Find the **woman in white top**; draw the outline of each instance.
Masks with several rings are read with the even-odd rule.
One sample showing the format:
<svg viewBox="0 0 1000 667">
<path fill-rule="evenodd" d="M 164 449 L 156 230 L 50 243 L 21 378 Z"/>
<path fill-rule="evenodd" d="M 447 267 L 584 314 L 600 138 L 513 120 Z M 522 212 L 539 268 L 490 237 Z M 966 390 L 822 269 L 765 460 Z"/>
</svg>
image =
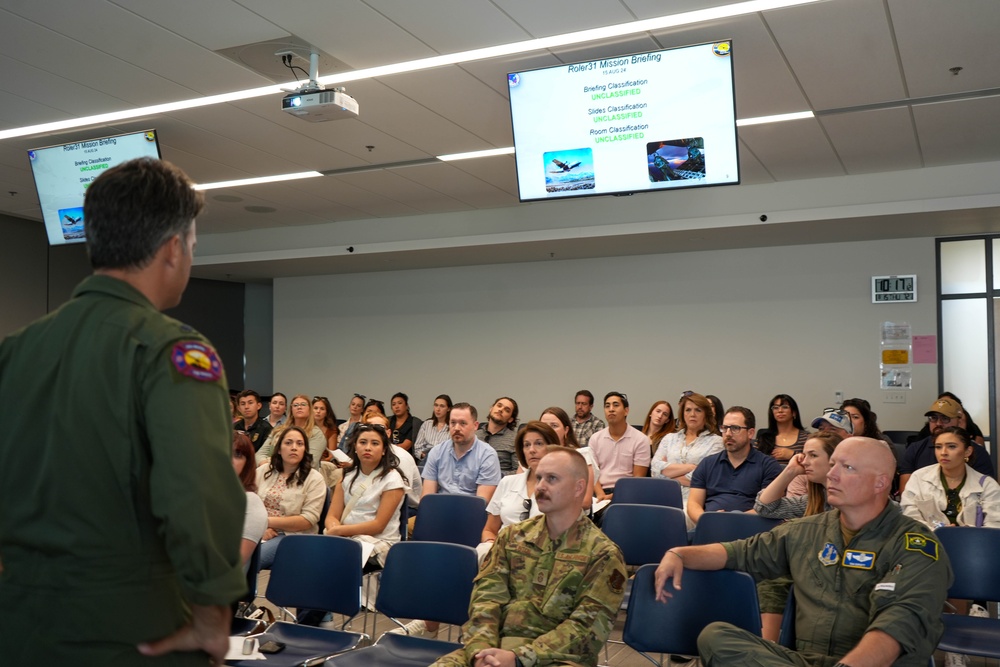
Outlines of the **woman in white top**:
<svg viewBox="0 0 1000 667">
<path fill-rule="evenodd" d="M 364 395 L 355 393 L 351 399 L 349 405 L 349 418 L 338 427 L 338 448 L 345 451 L 347 439 L 351 434 L 354 428 L 361 423 L 362 414 L 366 399 Z"/>
<path fill-rule="evenodd" d="M 240 549 L 245 571 L 247 570 L 253 552 L 263 536 L 267 528 L 267 512 L 261 499 L 256 493 L 256 472 L 253 463 L 255 453 L 250 439 L 245 432 L 234 431 L 232 459 L 234 469 L 246 493 L 246 508 Z"/>
<path fill-rule="evenodd" d="M 308 445 L 312 467 L 318 470 L 327 446 L 327 440 L 320 428 L 316 426 L 309 396 L 298 394 L 293 397 L 291 404 L 291 417 L 286 425 L 299 427 L 304 433 L 308 434 Z M 276 435 L 282 429 L 274 429 L 257 454 L 256 460 L 259 465 L 271 459 L 277 444 Z"/>
<path fill-rule="evenodd" d="M 452 399 L 446 393 L 436 397 L 433 404 L 433 416 L 423 422 L 419 430 L 411 452 L 415 460 L 422 464 L 430 450 L 435 446 L 450 438 L 449 425 L 450 412 L 453 405 Z"/>
<path fill-rule="evenodd" d="M 318 522 L 326 496 L 327 488 L 321 474 L 312 467 L 312 455 L 307 447 L 306 431 L 296 426 L 288 426 L 278 431 L 275 439 L 279 444 L 269 461 L 256 469 L 257 495 L 261 498 L 268 513 L 267 529 L 264 534 L 260 555 L 260 568 L 270 569 L 279 542 L 285 534 L 296 533 L 314 534 L 318 532 Z"/>
<path fill-rule="evenodd" d="M 599 469 L 594 459 L 589 446 L 580 446 L 578 442 L 568 414 L 560 407 L 554 406 L 546 409 L 538 419 L 552 428 L 558 438 L 559 445 L 575 449 L 583 456 L 589 467 L 588 478 L 588 488 L 594 489 L 594 480 L 599 478 Z M 589 512 L 592 507 L 593 498 L 588 496 L 583 501 L 582 507 Z"/>
<path fill-rule="evenodd" d="M 722 450 L 723 445 L 711 404 L 705 396 L 691 392 L 682 396 L 678 405 L 684 428 L 663 438 L 651 462 L 651 476 L 676 480 L 681 485 L 683 498 L 686 504 L 689 490 L 691 474 L 701 460 Z"/>
<path fill-rule="evenodd" d="M 934 450 L 938 463 L 915 471 L 907 483 L 901 498 L 901 507 L 904 514 L 925 524 L 933 530 L 943 526 L 973 526 L 1000 527 L 1000 484 L 990 476 L 980 473 L 968 465 L 969 458 L 974 455 L 971 439 L 966 431 L 956 426 L 949 426 L 934 437 Z"/>
<path fill-rule="evenodd" d="M 523 472 L 510 475 L 502 478 L 487 508 L 487 519 L 482 535 L 481 556 L 488 551 L 503 526 L 510 525 L 540 514 L 534 496 L 536 481 L 535 472 L 538 463 L 547 453 L 549 445 L 559 445 L 558 437 L 552 428 L 540 421 L 529 421 L 515 436 L 515 451 Z"/>
<path fill-rule="evenodd" d="M 354 430 L 348 447 L 353 465 L 341 484 L 336 487 L 325 524 L 325 534 L 348 537 L 371 543 L 375 547 L 369 560 L 383 566 L 390 546 L 400 540 L 399 512 L 408 483 L 398 469 L 399 460 L 391 449 L 385 428 L 376 424 L 359 424 Z"/>
<path fill-rule="evenodd" d="M 287 398 L 282 392 L 275 392 L 272 396 L 269 405 L 269 414 L 266 421 L 271 425 L 272 429 L 276 428 L 284 424 L 286 420 L 287 406 Z"/>
</svg>

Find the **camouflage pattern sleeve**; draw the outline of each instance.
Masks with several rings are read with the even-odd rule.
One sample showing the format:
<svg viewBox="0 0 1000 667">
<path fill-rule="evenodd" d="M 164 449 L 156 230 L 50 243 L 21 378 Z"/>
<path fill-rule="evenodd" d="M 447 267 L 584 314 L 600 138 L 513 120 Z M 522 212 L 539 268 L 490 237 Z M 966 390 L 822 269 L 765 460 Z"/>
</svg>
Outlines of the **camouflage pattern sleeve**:
<svg viewBox="0 0 1000 667">
<path fill-rule="evenodd" d="M 473 664 L 475 654 L 485 648 L 500 647 L 500 627 L 503 608 L 510 602 L 510 589 L 508 585 L 510 570 L 507 554 L 507 544 L 510 533 L 509 527 L 505 527 L 500 533 L 482 566 L 475 582 L 470 603 L 469 619 L 463 627 L 463 635 L 465 642 L 465 651 L 469 665 Z"/>
<path fill-rule="evenodd" d="M 524 667 L 533 667 L 538 664 L 574 663 L 584 665 L 596 665 L 599 653 L 609 636 L 623 597 L 627 577 L 625 565 L 619 549 L 594 527 L 577 553 L 557 556 L 552 575 L 557 575 L 563 558 L 573 558 L 575 567 L 557 582 L 550 581 L 548 598 L 541 609 L 548 616 L 562 615 L 564 620 L 554 628 L 515 649 Z"/>
</svg>

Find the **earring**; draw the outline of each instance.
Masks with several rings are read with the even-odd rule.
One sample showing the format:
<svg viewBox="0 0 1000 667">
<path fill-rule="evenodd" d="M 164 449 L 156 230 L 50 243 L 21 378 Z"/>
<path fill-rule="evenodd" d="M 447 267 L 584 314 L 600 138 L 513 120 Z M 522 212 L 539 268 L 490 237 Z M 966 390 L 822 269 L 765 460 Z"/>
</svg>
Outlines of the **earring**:
<svg viewBox="0 0 1000 667">
<path fill-rule="evenodd" d="M 964 460 L 967 464 L 969 462 L 970 458 L 971 457 L 965 457 Z"/>
</svg>

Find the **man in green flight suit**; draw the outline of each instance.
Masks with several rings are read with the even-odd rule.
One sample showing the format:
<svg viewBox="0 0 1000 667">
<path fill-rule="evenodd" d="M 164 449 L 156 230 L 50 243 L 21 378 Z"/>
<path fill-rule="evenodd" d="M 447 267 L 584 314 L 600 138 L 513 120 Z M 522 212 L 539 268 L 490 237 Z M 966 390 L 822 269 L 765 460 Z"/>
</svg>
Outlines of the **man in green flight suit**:
<svg viewBox="0 0 1000 667">
<path fill-rule="evenodd" d="M 189 279 L 195 241 L 195 219 L 204 201 L 183 172 L 166 162 L 139 158 L 107 170 L 88 187 L 84 209 L 87 248 L 94 274 L 83 281 L 63 307 L 5 339 L 0 346 L 0 403 L 8 407 L 0 443 L 0 642 L 3 664 L 158 665 L 202 665 L 221 662 L 228 646 L 229 604 L 246 591 L 239 552 L 246 497 L 232 469 L 228 395 L 220 359 L 210 343 L 192 329 L 159 312 L 178 304 Z"/>
<path fill-rule="evenodd" d="M 623 596 L 626 572 L 620 549 L 581 512 L 582 499 L 592 491 L 588 486 L 588 465 L 576 450 L 552 446 L 537 466 L 536 502 L 543 515 L 502 528 L 478 575 L 472 595 L 469 620 L 463 627 L 465 647 L 441 658 L 432 667 L 594 666 L 611 629 Z"/>
<path fill-rule="evenodd" d="M 684 567 L 700 570 L 735 569 L 747 571 L 759 580 L 791 575 L 794 584 L 796 652 L 724 623 L 711 623 L 697 639 L 701 658 L 708 667 L 715 665 L 876 666 L 926 666 L 944 629 L 939 616 L 953 577 L 948 558 L 931 533 L 923 525 L 904 516 L 888 498 L 896 465 L 894 455 L 885 443 L 871 438 L 851 437 L 842 441 L 833 452 L 827 486 L 828 502 L 836 509 L 787 523 L 744 541 L 669 549 L 658 567 L 655 579 L 657 598 L 666 603 L 670 597 L 667 580 L 680 589 Z"/>
</svg>

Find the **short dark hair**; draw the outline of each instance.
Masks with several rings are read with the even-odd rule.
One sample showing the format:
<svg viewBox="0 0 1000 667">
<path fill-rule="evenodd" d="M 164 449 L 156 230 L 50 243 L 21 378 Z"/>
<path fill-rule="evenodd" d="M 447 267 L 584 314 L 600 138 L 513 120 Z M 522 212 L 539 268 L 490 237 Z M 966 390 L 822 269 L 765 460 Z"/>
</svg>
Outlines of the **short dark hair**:
<svg viewBox="0 0 1000 667">
<path fill-rule="evenodd" d="M 241 399 L 248 396 L 252 396 L 259 403 L 261 403 L 261 398 L 258 392 L 254 390 L 250 389 L 245 389 L 237 394 L 237 403 Z"/>
<path fill-rule="evenodd" d="M 398 392 L 394 394 L 393 394 L 390 400 L 390 401 L 397 398 L 402 398 L 404 402 L 408 405 L 408 395 L 402 392 Z"/>
<path fill-rule="evenodd" d="M 161 246 L 176 234 L 186 241 L 193 222 L 204 206 L 203 194 L 193 189 L 193 183 L 183 171 L 170 163 L 150 158 L 138 158 L 120 164 L 104 172 L 87 187 L 84 205 L 85 238 L 92 269 L 141 269 L 148 265 Z"/>
<path fill-rule="evenodd" d="M 453 405 L 450 411 L 449 416 L 450 418 L 450 413 L 452 413 L 456 410 L 468 410 L 471 414 L 474 421 L 478 421 L 478 414 L 476 408 L 472 405 L 466 402 L 461 402 Z"/>
<path fill-rule="evenodd" d="M 620 392 L 616 391 L 611 391 L 606 394 L 604 398 L 605 404 L 609 398 L 613 396 L 616 396 L 620 398 L 624 407 L 627 408 L 629 407 L 629 403 L 628 399 L 626 395 Z"/>
<path fill-rule="evenodd" d="M 573 399 L 582 395 L 586 397 L 589 401 L 592 406 L 595 399 L 593 393 L 586 389 L 577 391 Z"/>
<path fill-rule="evenodd" d="M 744 424 L 747 428 L 754 429 L 756 426 L 755 415 L 750 409 L 742 406 L 732 406 L 724 413 L 728 415 L 732 413 L 741 414 L 744 418 Z"/>
<path fill-rule="evenodd" d="M 510 421 L 507 423 L 512 426 L 517 426 L 518 420 L 519 408 L 517 402 L 512 398 L 508 396 L 501 396 L 494 401 L 492 405 L 496 405 L 500 400 L 506 400 L 511 402 L 512 406 L 512 411 Z"/>
</svg>

